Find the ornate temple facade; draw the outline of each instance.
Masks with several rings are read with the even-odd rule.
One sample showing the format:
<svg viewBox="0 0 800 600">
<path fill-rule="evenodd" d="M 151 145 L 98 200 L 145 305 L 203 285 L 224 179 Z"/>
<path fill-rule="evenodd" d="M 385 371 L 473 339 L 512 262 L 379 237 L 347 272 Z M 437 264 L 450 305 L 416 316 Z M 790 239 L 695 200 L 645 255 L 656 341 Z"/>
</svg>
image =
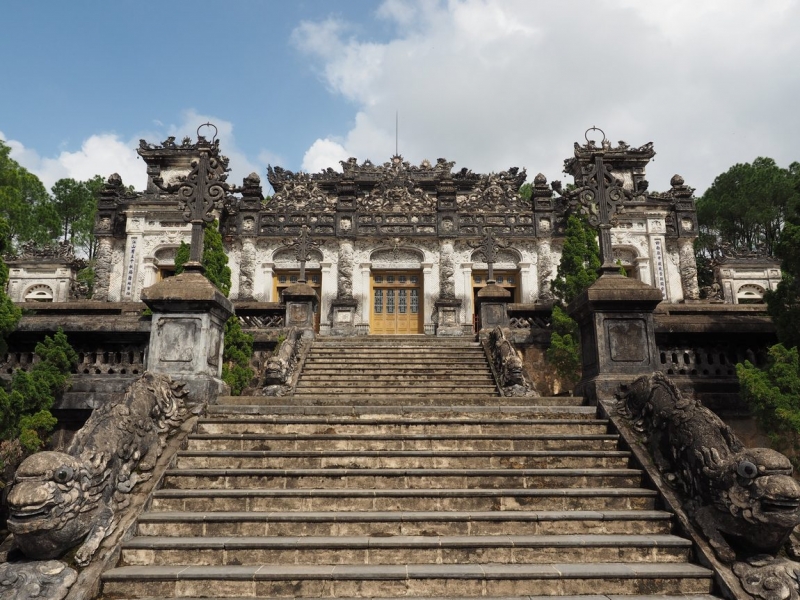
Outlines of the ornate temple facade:
<svg viewBox="0 0 800 600">
<path fill-rule="evenodd" d="M 616 179 L 615 214 L 612 231 L 613 253 L 629 275 L 658 288 L 667 302 L 678 303 L 699 298 L 693 244 L 698 232 L 692 189 L 676 174 L 666 192 L 649 192 L 644 170 L 655 153 L 651 143 L 640 147 L 590 143 L 576 146 L 564 169 L 574 184 L 549 183 L 541 173 L 534 178 L 530 199 L 519 193 L 527 171 L 514 168 L 498 173 L 478 174 L 442 159 L 413 166 L 397 155 L 384 163 L 342 161 L 342 171 L 331 169 L 312 175 L 269 166 L 267 175 L 275 194 L 264 202 L 260 179 L 255 173 L 215 205 L 232 273 L 231 299 L 279 303 L 282 290 L 299 280 L 301 266 L 294 243 L 305 227 L 312 246 L 305 263 L 306 279 L 320 297 L 318 320 L 321 334 L 335 330 L 338 304 L 352 306 L 352 317 L 363 333 L 435 333 L 442 303 L 457 307 L 456 322 L 466 332 L 474 326 L 476 295 L 486 283 L 489 267 L 479 241 L 489 232 L 497 242 L 493 279 L 510 291 L 512 303 L 528 304 L 550 301 L 550 287 L 559 263 L 568 213 L 582 210 L 583 185 L 600 154 Z M 184 218 L 180 195 L 163 190 L 188 175 L 198 147 L 187 138 L 179 145 L 171 139 L 157 146 L 142 141 L 138 151 L 147 166 L 148 184 L 144 192 L 128 195 L 118 175 L 110 177 L 100 200 L 95 230 L 99 240 L 94 299 L 118 302 L 139 300 L 142 290 L 173 273 L 177 247 L 190 239 L 190 227 Z M 221 171 L 227 167 L 227 159 L 222 158 Z"/>
</svg>

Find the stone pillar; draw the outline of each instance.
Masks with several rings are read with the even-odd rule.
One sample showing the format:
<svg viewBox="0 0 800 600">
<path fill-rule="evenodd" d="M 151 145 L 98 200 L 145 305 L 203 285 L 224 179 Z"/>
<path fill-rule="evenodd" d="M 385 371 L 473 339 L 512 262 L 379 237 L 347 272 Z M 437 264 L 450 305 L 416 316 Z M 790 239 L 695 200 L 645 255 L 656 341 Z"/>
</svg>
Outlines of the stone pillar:
<svg viewBox="0 0 800 600">
<path fill-rule="evenodd" d="M 101 301 L 108 301 L 109 297 L 110 282 L 112 265 L 112 242 L 113 238 L 106 236 L 98 238 L 98 246 L 96 254 L 95 280 L 92 300 Z"/>
<path fill-rule="evenodd" d="M 491 281 L 477 293 L 477 297 L 478 309 L 480 313 L 481 326 L 479 332 L 481 336 L 488 335 L 488 333 L 496 327 L 509 327 L 508 306 L 512 299 L 511 294 L 507 289 L 497 285 L 494 281 Z"/>
<path fill-rule="evenodd" d="M 371 311 L 370 300 L 370 285 L 371 263 L 370 262 L 360 264 L 361 280 L 361 293 L 360 297 L 361 315 L 361 324 L 369 324 Z"/>
<path fill-rule="evenodd" d="M 179 275 L 168 278 L 142 291 L 141 298 L 153 312 L 146 370 L 166 374 L 183 383 L 192 400 L 196 402 L 214 402 L 218 396 L 230 393 L 229 387 L 221 379 L 225 321 L 234 313 L 233 304 L 199 272 L 185 272 Z"/>
<path fill-rule="evenodd" d="M 281 298 L 273 298 L 274 280 L 274 263 L 270 262 L 262 263 L 262 267 L 264 274 L 264 280 L 265 290 L 264 297 L 266 302 L 280 302 Z"/>
<path fill-rule="evenodd" d="M 537 250 L 538 262 L 537 266 L 538 282 L 538 298 L 542 300 L 552 300 L 553 296 L 551 288 L 552 279 L 554 275 L 551 253 L 550 238 L 542 238 L 537 241 Z"/>
<path fill-rule="evenodd" d="M 519 266 L 520 303 L 531 303 L 535 301 L 537 289 L 532 289 L 531 282 L 536 280 L 532 263 L 520 262 Z"/>
<path fill-rule="evenodd" d="M 358 304 L 353 295 L 353 266 L 354 249 L 352 240 L 348 239 L 340 239 L 337 272 L 337 294 L 335 299 L 331 302 L 332 314 L 331 334 L 339 336 L 351 336 L 356 335 L 355 320 Z"/>
<path fill-rule="evenodd" d="M 463 309 L 462 316 L 465 325 L 467 324 L 472 325 L 476 311 L 473 301 L 473 290 L 472 269 L 473 263 L 461 263 L 464 290 L 463 288 L 463 301 L 462 305 Z"/>
<path fill-rule="evenodd" d="M 244 238 L 242 241 L 242 247 L 241 258 L 239 268 L 238 300 L 252 300 L 254 297 L 254 290 L 256 250 L 255 243 L 253 238 Z"/>
<path fill-rule="evenodd" d="M 683 292 L 684 301 L 696 301 L 700 299 L 697 277 L 697 272 L 696 259 L 693 244 L 693 239 L 689 238 L 681 238 L 678 240 L 679 248 L 679 267 Z"/>
<path fill-rule="evenodd" d="M 657 356 L 653 312 L 662 299 L 661 291 L 640 281 L 617 274 L 604 274 L 585 291 L 572 301 L 567 308 L 568 314 L 578 322 L 581 338 L 582 366 L 582 377 L 575 391 L 595 402 L 599 396 L 610 397 L 621 383 L 627 383 L 641 375 L 651 373 L 657 369 Z"/>
<path fill-rule="evenodd" d="M 286 306 L 285 321 L 285 327 L 289 328 L 296 327 L 303 332 L 303 337 L 309 338 L 314 338 L 314 316 L 319 299 L 314 289 L 310 286 L 304 283 L 298 283 L 283 290 L 283 295 L 282 299 Z"/>
<path fill-rule="evenodd" d="M 441 241 L 440 247 L 439 270 L 439 297 L 434 303 L 437 314 L 436 336 L 459 336 L 463 334 L 459 319 L 459 314 L 462 301 L 456 298 L 455 287 L 454 267 L 452 257 L 454 249 L 452 240 L 446 239 Z"/>
<path fill-rule="evenodd" d="M 433 283 L 433 263 L 421 263 L 423 278 L 423 293 L 420 299 L 420 308 L 423 312 L 424 333 L 431 335 L 435 333 L 435 325 L 432 320 L 432 315 L 434 307 L 431 303 L 436 294 L 431 293 L 434 288 Z"/>
</svg>

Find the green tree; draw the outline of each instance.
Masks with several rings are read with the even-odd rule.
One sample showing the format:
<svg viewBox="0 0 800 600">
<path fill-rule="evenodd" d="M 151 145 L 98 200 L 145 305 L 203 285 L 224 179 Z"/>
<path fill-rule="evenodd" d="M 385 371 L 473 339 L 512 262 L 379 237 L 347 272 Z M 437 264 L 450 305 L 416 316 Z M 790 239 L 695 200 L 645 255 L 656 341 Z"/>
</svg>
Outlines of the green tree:
<svg viewBox="0 0 800 600">
<path fill-rule="evenodd" d="M 50 239 L 50 232 L 42 225 L 41 212 L 43 208 L 50 201 L 47 192 L 38 177 L 29 172 L 10 157 L 10 147 L 0 139 L 0 218 L 5 219 L 7 226 L 8 244 L 12 245 L 22 241 L 32 240 L 43 243 Z"/>
<path fill-rule="evenodd" d="M 574 383 L 580 378 L 581 365 L 579 333 L 577 323 L 566 314 L 565 307 L 592 283 L 597 278 L 600 265 L 599 248 L 596 232 L 585 219 L 576 215 L 570 215 L 568 219 L 561 259 L 553 285 L 553 290 L 557 300 L 553 307 L 552 320 L 552 331 L 550 345 L 546 352 L 546 357 L 561 377 Z"/>
<path fill-rule="evenodd" d="M 762 428 L 767 434 L 776 449 L 789 455 L 797 467 L 800 450 L 800 360 L 797 347 L 786 349 L 782 344 L 778 344 L 769 349 L 769 358 L 767 366 L 762 370 L 747 361 L 743 364 L 736 365 L 742 396 L 752 410 Z"/>
<path fill-rule="evenodd" d="M 768 291 L 765 295 L 768 311 L 771 316 L 776 327 L 779 340 L 788 347 L 800 347 L 800 225 L 793 223 L 787 223 L 782 233 L 781 240 L 777 248 L 777 254 L 781 258 L 782 278 L 775 291 Z"/>
<path fill-rule="evenodd" d="M 222 379 L 231 387 L 232 394 L 239 395 L 249 384 L 254 376 L 250 366 L 250 360 L 252 355 L 253 337 L 244 333 L 238 319 L 235 315 L 226 320 L 223 353 Z M 227 266 L 228 258 L 224 251 L 221 234 L 218 229 L 218 223 L 215 221 L 204 226 L 204 238 L 202 262 L 205 269 L 205 276 L 227 296 L 231 287 L 231 269 Z M 190 259 L 190 246 L 182 242 L 176 254 L 175 265 L 177 274 L 183 272 L 185 263 Z"/>
<path fill-rule="evenodd" d="M 7 350 L 6 339 L 9 333 L 15 329 L 18 322 L 21 317 L 21 310 L 13 304 L 11 300 L 5 292 L 9 277 L 9 269 L 2 259 L 2 257 L 10 248 L 10 241 L 11 235 L 10 228 L 6 219 L 0 217 L 0 354 L 3 354 Z"/>
<path fill-rule="evenodd" d="M 97 196 L 102 188 L 104 180 L 99 175 L 87 181 L 79 181 L 69 178 L 59 179 L 52 188 L 52 200 L 43 212 L 49 227 L 64 241 L 68 241 L 76 247 L 84 249 L 90 259 L 94 257 L 95 246 L 93 233 L 94 221 L 97 208 Z"/>
<path fill-rule="evenodd" d="M 751 163 L 737 164 L 718 176 L 696 204 L 699 228 L 698 251 L 713 260 L 721 244 L 726 244 L 737 250 L 754 250 L 762 244 L 770 255 L 774 254 L 784 225 L 789 207 L 797 198 L 797 172 L 800 168 L 797 162 L 785 169 L 778 166 L 772 158 L 758 157 Z"/>
<path fill-rule="evenodd" d="M 6 478 L 26 456 L 41 449 L 47 441 L 47 436 L 56 425 L 56 420 L 50 412 L 57 394 L 65 391 L 69 383 L 70 375 L 78 360 L 78 356 L 69 344 L 66 335 L 60 330 L 51 337 L 46 336 L 44 341 L 36 345 L 35 352 L 38 359 L 28 372 L 20 368 L 14 372 L 8 391 L 0 387 L 0 441 L 0 467 Z"/>
</svg>

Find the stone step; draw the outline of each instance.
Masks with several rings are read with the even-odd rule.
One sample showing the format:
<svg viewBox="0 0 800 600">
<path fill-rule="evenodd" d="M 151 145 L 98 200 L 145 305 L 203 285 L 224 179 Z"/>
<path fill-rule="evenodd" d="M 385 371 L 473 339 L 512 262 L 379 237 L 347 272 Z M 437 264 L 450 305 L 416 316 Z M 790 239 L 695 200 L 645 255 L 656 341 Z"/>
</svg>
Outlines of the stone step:
<svg viewBox="0 0 800 600">
<path fill-rule="evenodd" d="M 218 398 L 218 404 L 209 408 L 209 414 L 220 414 L 221 406 L 273 406 L 277 408 L 272 413 L 314 414 L 314 407 L 326 407 L 324 411 L 316 410 L 317 414 L 363 414 L 374 413 L 387 414 L 391 413 L 406 414 L 418 406 L 429 407 L 438 406 L 437 397 L 405 394 L 386 395 L 376 394 L 351 398 L 321 394 L 305 393 L 301 391 L 285 396 L 222 396 Z M 470 406 L 472 412 L 482 412 L 486 413 L 499 412 L 499 408 L 503 406 L 505 414 L 512 411 L 517 413 L 530 412 L 533 407 L 557 407 L 584 406 L 584 399 L 580 397 L 563 396 L 553 397 L 534 397 L 528 398 L 493 395 L 470 395 L 462 394 L 458 399 L 460 405 Z M 448 406 L 448 410 L 440 407 L 437 412 L 442 413 L 453 408 Z M 294 404 L 285 404 L 291 401 L 298 401 Z M 348 400 L 351 404 L 342 404 Z"/>
<path fill-rule="evenodd" d="M 198 434 L 262 434 L 268 428 L 270 433 L 277 434 L 319 435 L 386 434 L 488 435 L 543 434 L 606 434 L 608 427 L 608 420 L 593 419 L 588 415 L 578 414 L 569 419 L 549 418 L 549 413 L 542 413 L 541 418 L 519 419 L 515 413 L 509 413 L 507 418 L 497 418 L 505 415 L 500 411 L 488 415 L 476 412 L 472 418 L 441 418 L 433 411 L 425 421 L 389 413 L 385 418 L 365 418 L 355 419 L 344 417 L 289 416 L 285 417 L 256 415 L 249 417 L 236 418 L 230 415 L 234 407 L 208 407 L 219 410 L 218 414 L 228 414 L 220 418 L 205 418 L 198 422 Z M 351 407 L 355 411 L 361 408 L 374 411 L 376 407 Z M 412 409 L 420 411 L 420 406 Z"/>
<path fill-rule="evenodd" d="M 379 365 L 370 367 L 365 366 L 344 370 L 340 368 L 326 368 L 312 367 L 303 370 L 300 377 L 305 378 L 323 379 L 332 378 L 400 378 L 415 379 L 430 378 L 447 378 L 482 377 L 492 377 L 491 372 L 488 367 L 482 369 L 471 367 L 459 370 L 446 367 L 438 368 L 402 369 L 387 369 Z"/>
<path fill-rule="evenodd" d="M 187 451 L 178 453 L 176 468 L 181 469 L 221 468 L 236 469 L 268 468 L 273 469 L 379 469 L 383 468 L 398 469 L 497 469 L 612 468 L 624 468 L 629 465 L 630 453 L 622 451 L 559 451 L 555 450 L 535 451 L 338 451 L 248 451 Z"/>
<path fill-rule="evenodd" d="M 441 451 L 470 449 L 487 451 L 491 450 L 520 451 L 543 450 L 613 450 L 617 448 L 619 436 L 611 434 L 585 435 L 561 434 L 535 435 L 339 435 L 226 434 L 222 435 L 194 434 L 189 436 L 187 450 L 263 450 L 280 451 L 285 450 L 302 451 L 423 450 Z"/>
<path fill-rule="evenodd" d="M 707 594 L 711 592 L 712 574 L 708 569 L 687 563 L 611 563 L 581 564 L 489 564 L 437 565 L 425 564 L 373 565 L 310 565 L 138 566 L 119 567 L 103 574 L 103 593 L 111 597 L 145 597 L 160 596 L 168 598 L 202 596 L 326 598 L 391 596 L 418 597 L 553 595 L 575 595 L 589 592 L 605 594 L 646 594 L 656 590 L 661 594 Z"/>
<path fill-rule="evenodd" d="M 678 595 L 627 594 L 623 595 L 612 594 L 606 595 L 583 595 L 561 596 L 562 600 L 724 600 L 720 597 L 710 594 L 696 594 L 687 593 Z M 522 598 L 507 596 L 481 596 L 482 600 L 552 600 L 553 594 L 545 595 L 526 595 Z M 182 600 L 234 600 L 229 596 L 187 597 L 181 596 Z M 448 595 L 446 600 L 471 600 L 471 598 L 463 595 Z M 371 597 L 371 600 L 402 600 L 402 597 Z M 139 600 L 171 600 L 162 596 L 149 596 Z M 116 597 L 113 600 L 133 600 L 130 596 Z M 337 596 L 338 600 L 356 600 L 355 598 Z M 312 596 L 308 600 L 322 600 L 321 596 Z M 277 598 L 269 598 L 261 597 L 260 600 L 277 600 Z M 434 600 L 432 597 L 425 600 Z"/>
<path fill-rule="evenodd" d="M 445 488 L 521 488 L 640 487 L 642 482 L 641 470 L 620 468 L 612 469 L 375 469 L 255 469 L 171 469 L 167 471 L 163 484 L 163 489 L 186 489 L 211 488 L 220 489 L 289 488 L 320 489 L 343 488 L 352 489 L 405 488 L 409 489 L 432 488 L 440 489 Z"/>
<path fill-rule="evenodd" d="M 386 372 L 382 374 L 370 373 L 344 373 L 340 371 L 333 373 L 321 373 L 311 370 L 300 375 L 300 382 L 315 382 L 332 383 L 336 382 L 353 383 L 365 382 L 388 383 L 397 383 L 406 382 L 413 383 L 434 384 L 438 382 L 456 382 L 464 386 L 464 373 L 392 373 Z M 477 372 L 471 371 L 469 375 L 469 382 L 470 386 L 478 383 L 488 383 L 494 386 L 494 378 L 487 368 L 484 372 Z"/>
<path fill-rule="evenodd" d="M 400 382 L 393 385 L 379 382 L 369 383 L 358 383 L 338 385 L 332 383 L 328 385 L 299 383 L 294 393 L 295 397 L 301 393 L 313 394 L 318 395 L 323 393 L 350 396 L 379 393 L 383 395 L 416 393 L 425 396 L 448 394 L 455 400 L 466 391 L 473 394 L 497 394 L 497 387 L 493 384 L 471 384 L 467 385 L 432 381 L 427 383 L 423 382 Z"/>
<path fill-rule="evenodd" d="M 444 419 L 458 419 L 462 425 L 469 422 L 514 421 L 552 420 L 589 421 L 595 412 L 595 407 L 573 406 L 557 406 L 475 405 L 459 407 L 457 412 L 449 412 L 452 408 L 424 403 L 433 402 L 434 398 L 416 398 L 404 396 L 380 397 L 372 406 L 364 406 L 364 402 L 373 400 L 368 396 L 351 398 L 353 405 L 342 405 L 340 400 L 337 404 L 331 405 L 306 403 L 307 398 L 291 396 L 283 399 L 298 402 L 298 404 L 226 404 L 209 407 L 206 413 L 210 416 L 226 416 L 230 419 L 250 417 L 254 419 L 276 414 L 293 415 L 302 415 L 310 419 L 327 415 L 331 418 L 348 416 L 353 417 L 355 423 L 363 423 L 367 421 L 394 421 L 400 416 L 418 423 L 425 419 L 433 421 L 438 419 L 446 432 Z M 395 402 L 406 402 L 405 406 L 396 406 Z"/>
<path fill-rule="evenodd" d="M 363 511 L 332 511 L 310 512 L 295 511 L 241 512 L 196 512 L 148 512 L 141 515 L 138 521 L 137 536 L 143 536 L 398 536 L 549 535 L 580 534 L 632 534 L 647 535 L 671 533 L 671 514 L 666 512 L 641 510 L 627 511 L 520 511 L 387 511 L 383 512 Z"/>
<path fill-rule="evenodd" d="M 488 511 L 545 510 L 550 511 L 573 510 L 653 510 L 656 496 L 654 491 L 641 488 L 587 488 L 541 489 L 362 489 L 162 489 L 155 492 L 151 509 L 155 511 L 198 511 L 202 512 L 223 511 L 319 511 L 323 510 L 350 511 L 460 511 L 469 510 Z"/>
<path fill-rule="evenodd" d="M 139 566 L 180 564 L 185 565 L 236 565 L 405 564 L 410 562 L 436 564 L 467 564 L 477 558 L 482 562 L 506 564 L 578 563 L 622 561 L 627 563 L 654 562 L 674 563 L 688 561 L 692 542 L 673 535 L 574 535 L 443 536 L 403 536 L 381 537 L 354 536 L 332 537 L 214 537 L 184 537 L 162 536 L 140 537 L 123 543 L 121 564 Z"/>
<path fill-rule="evenodd" d="M 305 363 L 307 365 L 337 365 L 343 369 L 362 366 L 396 365 L 402 368 L 435 368 L 437 364 L 446 363 L 462 365 L 487 365 L 484 355 L 471 354 L 467 356 L 439 355 L 426 357 L 418 354 L 411 354 L 403 356 L 388 352 L 384 355 L 377 355 L 373 353 L 353 354 L 332 353 L 328 355 L 308 354 Z"/>
</svg>

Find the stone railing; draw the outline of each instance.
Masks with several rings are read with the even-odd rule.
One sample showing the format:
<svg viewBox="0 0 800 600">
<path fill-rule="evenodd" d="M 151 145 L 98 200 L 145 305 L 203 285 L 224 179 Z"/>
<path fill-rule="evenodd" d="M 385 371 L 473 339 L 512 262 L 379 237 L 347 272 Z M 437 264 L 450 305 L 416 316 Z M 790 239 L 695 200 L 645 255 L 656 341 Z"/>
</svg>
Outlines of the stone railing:
<svg viewBox="0 0 800 600">
<path fill-rule="evenodd" d="M 286 310 L 284 305 L 280 303 L 252 302 L 235 302 L 234 306 L 242 328 L 248 330 L 275 330 L 285 327 L 285 314 Z"/>
<path fill-rule="evenodd" d="M 493 374 L 504 396 L 526 396 L 533 397 L 538 396 L 534 385 L 526 374 L 523 360 L 519 356 L 513 344 L 506 336 L 500 327 L 496 327 L 490 334 L 487 340 L 483 340 L 484 349 L 490 361 Z"/>
<path fill-rule="evenodd" d="M 705 303 L 675 305 L 661 304 L 654 313 L 657 354 L 655 367 L 673 380 L 683 393 L 692 393 L 712 410 L 726 417 L 749 412 L 738 396 L 739 388 L 735 365 L 747 360 L 758 366 L 765 365 L 768 347 L 778 342 L 774 326 L 766 311 L 765 305 L 732 305 Z"/>
<path fill-rule="evenodd" d="M 78 366 L 72 372 L 76 375 L 137 375 L 143 373 L 150 330 L 150 319 L 141 315 L 144 306 L 137 303 L 110 303 L 72 302 L 41 305 L 37 305 L 33 311 L 28 303 L 20 305 L 25 311 L 16 329 L 8 337 L 8 352 L 0 357 L 0 375 L 7 377 L 18 368 L 27 369 L 36 362 L 35 346 L 48 335 L 52 335 L 60 329 L 66 334 L 69 342 L 79 356 Z"/>
</svg>

